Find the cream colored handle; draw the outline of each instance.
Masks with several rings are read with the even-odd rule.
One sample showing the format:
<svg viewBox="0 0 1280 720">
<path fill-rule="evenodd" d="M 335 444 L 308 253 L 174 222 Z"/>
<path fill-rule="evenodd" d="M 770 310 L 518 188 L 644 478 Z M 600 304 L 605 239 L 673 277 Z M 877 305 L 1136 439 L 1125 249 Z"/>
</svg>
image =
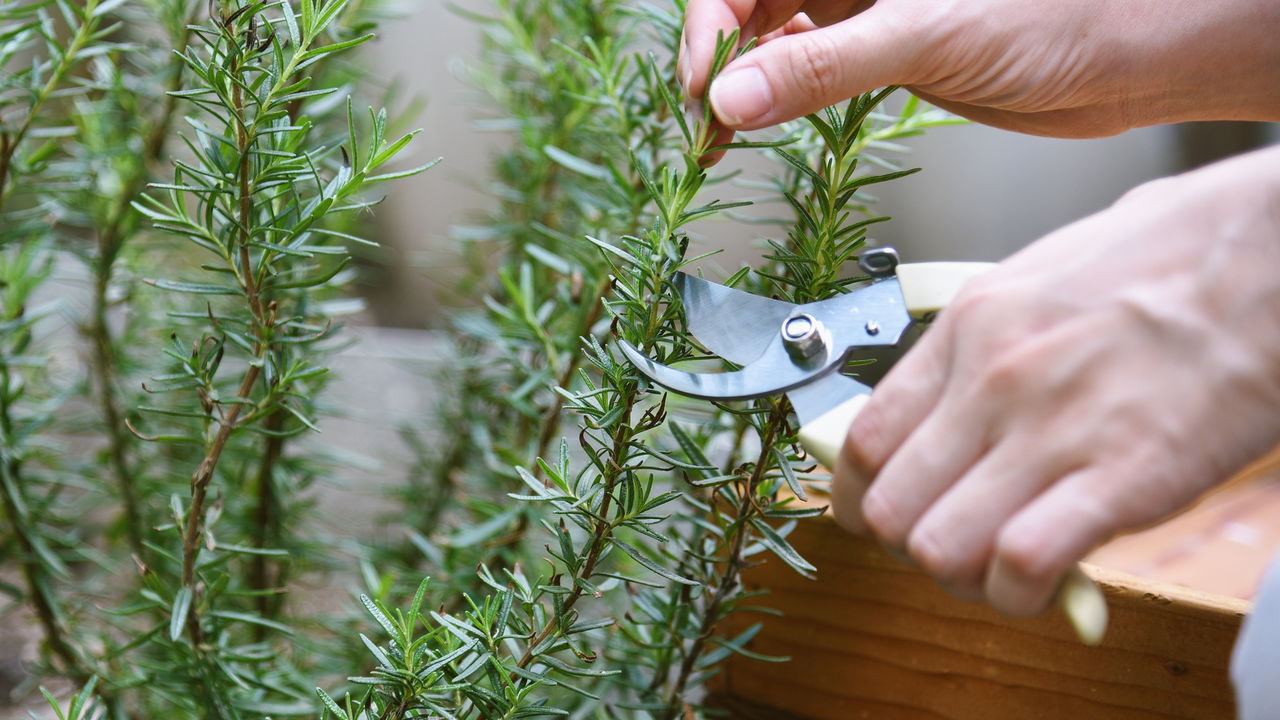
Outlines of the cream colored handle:
<svg viewBox="0 0 1280 720">
<path fill-rule="evenodd" d="M 1085 645 L 1096 646 L 1100 644 L 1107 629 L 1109 615 L 1105 598 L 1099 586 L 1077 565 L 1064 579 L 1057 592 L 1055 600 L 1071 623 L 1078 637 Z"/>
<path fill-rule="evenodd" d="M 991 269 L 995 264 L 971 262 L 932 262 L 898 265 L 897 272 L 908 311 L 915 318 L 940 311 L 953 299 L 967 281 Z M 1108 625 L 1108 609 L 1101 589 L 1077 566 L 1065 578 L 1057 593 L 1055 600 L 1069 620 L 1080 640 L 1086 645 L 1095 646 L 1100 643 Z M 798 439 L 807 452 L 826 468 L 834 469 L 849 429 L 871 395 L 858 395 L 844 402 L 801 427 L 798 433 Z"/>
<path fill-rule="evenodd" d="M 801 427 L 798 432 L 798 440 L 808 453 L 826 468 L 834 470 L 848 431 L 857 415 L 869 399 L 869 393 L 853 397 Z"/>
<path fill-rule="evenodd" d="M 895 268 L 908 312 L 912 317 L 917 318 L 938 312 L 949 304 L 969 280 L 994 268 L 995 263 L 979 262 L 926 262 L 900 264 Z"/>
</svg>

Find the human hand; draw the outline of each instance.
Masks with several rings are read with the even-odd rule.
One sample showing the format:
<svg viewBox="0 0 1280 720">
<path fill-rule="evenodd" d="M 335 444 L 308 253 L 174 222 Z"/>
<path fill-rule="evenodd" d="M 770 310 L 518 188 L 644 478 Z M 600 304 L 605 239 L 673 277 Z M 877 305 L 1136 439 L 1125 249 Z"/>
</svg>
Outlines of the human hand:
<svg viewBox="0 0 1280 720">
<path fill-rule="evenodd" d="M 1078 2 L 1031 3 L 1020 0 L 689 0 L 678 69 L 689 98 L 703 99 L 717 34 L 741 30 L 740 42 L 759 37 L 760 45 L 728 65 L 712 85 L 709 100 L 718 119 L 728 129 L 754 129 L 789 120 L 884 85 L 903 85 L 934 104 L 982 123 L 1033 134 L 1076 137 L 1111 135 L 1141 125 L 1192 119 L 1280 119 L 1280 13 L 1280 3 L 1234 1 L 1214 3 L 1170 3 L 1164 0 L 1082 0 Z"/>
<path fill-rule="evenodd" d="M 1047 236 L 969 284 L 905 358 L 884 378 L 851 428 L 833 479 L 833 510 L 837 521 L 850 530 L 872 533 L 891 548 L 904 551 L 951 592 L 1013 614 L 1037 613 L 1049 603 L 1062 577 L 1087 551 L 1116 532 L 1152 522 L 1175 511 L 1280 443 L 1280 145 L 1185 175 L 1144 185 L 1104 211 Z"/>
</svg>

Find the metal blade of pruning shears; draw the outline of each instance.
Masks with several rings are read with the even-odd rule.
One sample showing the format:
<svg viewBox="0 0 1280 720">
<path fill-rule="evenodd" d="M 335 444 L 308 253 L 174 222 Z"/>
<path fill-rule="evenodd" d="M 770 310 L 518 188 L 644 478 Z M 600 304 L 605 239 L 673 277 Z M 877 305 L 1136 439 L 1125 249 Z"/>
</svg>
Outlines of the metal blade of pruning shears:
<svg viewBox="0 0 1280 720">
<path fill-rule="evenodd" d="M 681 273 L 676 279 L 691 334 L 710 351 L 743 367 L 738 370 L 718 373 L 690 372 L 658 363 L 624 341 L 619 341 L 622 352 L 641 372 L 660 385 L 680 394 L 709 400 L 732 401 L 788 393 L 803 424 L 850 397 L 871 392 L 869 386 L 840 374 L 851 353 L 861 348 L 895 346 L 911 323 L 895 275 L 896 256 L 889 251 L 876 251 L 863 257 L 864 269 L 871 268 L 872 280 L 841 296 L 808 304 L 794 304 L 755 295 Z"/>
</svg>

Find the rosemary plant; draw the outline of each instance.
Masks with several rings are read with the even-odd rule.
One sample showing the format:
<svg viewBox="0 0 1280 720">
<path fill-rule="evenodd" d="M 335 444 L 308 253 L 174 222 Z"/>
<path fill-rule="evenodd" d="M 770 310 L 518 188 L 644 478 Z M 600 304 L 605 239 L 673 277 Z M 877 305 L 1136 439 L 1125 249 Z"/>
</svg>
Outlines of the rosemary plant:
<svg viewBox="0 0 1280 720">
<path fill-rule="evenodd" d="M 910 99 L 897 117 L 872 115 L 888 91 L 811 118 L 780 141 L 710 147 L 708 110 L 687 117 L 678 94 L 671 53 L 659 60 L 641 48 L 677 46 L 682 7 L 528 1 L 495 2 L 492 16 L 471 10 L 487 35 L 486 65 L 474 77 L 504 114 L 487 122 L 516 133 L 520 143 L 495 163 L 497 211 L 487 224 L 462 231 L 480 259 L 464 294 L 487 286 L 486 307 L 457 322 L 457 356 L 476 360 L 458 369 L 434 484 L 418 487 L 436 499 L 420 516 L 402 557 L 443 581 L 418 587 L 407 610 L 393 610 L 391 592 L 365 601 L 390 643 L 367 642 L 377 670 L 352 681 L 368 686 L 339 702 L 322 690 L 325 706 L 338 717 L 528 717 L 557 715 L 673 718 L 698 713 L 718 664 L 732 653 L 756 656 L 748 647 L 760 624 L 729 634 L 726 619 L 749 599 L 740 576 L 766 550 L 804 574 L 815 570 L 784 539 L 795 521 L 822 509 L 794 503 L 817 470 L 797 449 L 784 400 L 721 408 L 671 397 L 646 383 L 611 347 L 618 335 L 668 364 L 697 356 L 697 345 L 685 332 L 670 276 L 697 258 L 687 257 L 689 225 L 739 205 L 699 199 L 717 181 L 699 162 L 709 153 L 765 147 L 784 161 L 776 186 L 796 214 L 759 273 L 737 272 L 727 282 L 801 302 L 832 296 L 854 281 L 843 269 L 874 222 L 860 189 L 910 172 L 866 173 L 863 151 L 946 119 Z M 724 38 L 715 57 L 717 71 L 738 50 L 735 38 Z"/>
<path fill-rule="evenodd" d="M 65 229 L 65 195 L 83 180 L 61 163 L 75 129 L 66 122 L 67 108 L 92 92 L 92 84 L 78 77 L 87 63 L 127 49 L 110 38 L 117 28 L 109 15 L 112 3 L 48 2 L 8 3 L 0 8 L 0 67 L 4 68 L 0 97 L 0 282 L 5 300 L 0 325 L 0 449 L 6 522 L 0 537 L 0 556 L 11 558 L 20 571 L 21 585 L 4 587 L 11 600 L 25 603 L 37 619 L 47 652 L 43 659 L 50 670 L 84 683 L 97 671 L 96 661 L 85 653 L 73 625 L 77 608 L 69 607 L 67 583 L 76 564 L 92 557 L 78 532 L 79 516 L 87 508 L 73 499 L 81 482 L 67 475 L 61 446 L 49 433 L 70 395 L 65 364 L 57 366 L 48 339 L 60 316 L 48 282 L 55 266 L 57 241 Z"/>
<path fill-rule="evenodd" d="M 315 711 L 305 672 L 342 673 L 341 645 L 284 600 L 292 577 L 325 568 L 334 542 L 307 529 L 307 487 L 315 476 L 334 473 L 322 455 L 300 444 L 318 423 L 317 403 L 350 281 L 349 246 L 368 242 L 350 233 L 349 217 L 371 209 L 377 186 L 427 169 L 388 170 L 414 136 L 391 137 L 386 111 L 356 112 L 347 83 L 358 75 L 340 59 L 368 39 L 381 3 L 321 0 L 191 3 L 184 0 L 33 0 L 0 7 L 5 78 L 0 149 L 5 314 L 0 327 L 5 526 L 0 539 L 22 582 L 4 590 L 37 618 L 43 634 L 41 676 L 61 676 L 91 688 L 111 717 L 247 717 Z M 55 267 L 76 277 L 71 258 L 83 259 L 88 270 L 87 313 L 72 302 L 41 306 L 55 291 L 47 281 Z M 66 318 L 85 331 L 87 378 L 60 357 L 71 338 Z M 171 179 L 154 183 L 160 160 L 171 160 Z M 92 423 L 83 419 L 86 406 L 99 411 Z M 71 715 L 91 712 L 81 700 Z"/>
<path fill-rule="evenodd" d="M 173 182 L 158 184 L 135 207 L 166 231 L 182 236 L 212 255 L 208 282 L 161 278 L 149 281 L 158 288 L 209 298 L 204 312 L 180 316 L 199 323 L 189 340 L 172 337 L 173 369 L 153 391 L 195 393 L 200 412 L 143 408 L 160 415 L 193 419 L 176 433 L 147 439 L 192 442 L 201 448 L 191 479 L 190 503 L 175 508 L 169 551 L 156 550 L 160 564 L 176 566 L 177 581 L 162 587 L 163 572 L 149 572 L 151 611 L 169 617 L 165 659 L 201 679 L 198 704 L 230 717 L 271 697 L 256 664 L 274 677 L 267 631 L 285 631 L 272 598 L 281 589 L 285 565 L 278 559 L 283 515 L 279 494 L 288 472 L 279 467 L 288 439 L 315 427 L 315 383 L 326 374 L 319 349 L 333 328 L 323 299 L 349 279 L 346 243 L 362 240 L 325 226 L 326 216 L 366 209 L 368 201 L 352 200 L 365 186 L 411 175 L 426 168 L 378 174 L 411 140 L 412 133 L 393 141 L 386 136 L 386 113 L 371 112 L 363 139 L 351 101 L 346 102 L 346 134 L 335 142 L 319 137 L 309 109 L 337 92 L 337 87 L 314 87 L 306 69 L 327 56 L 362 43 L 368 36 L 330 42 L 324 34 L 348 5 L 340 1 L 318 4 L 303 0 L 297 7 L 246 5 L 219 13 L 212 26 L 195 30 L 200 50 L 183 56 L 195 86 L 176 95 L 201 109 L 210 121 L 190 117 L 191 135 L 185 138 L 192 160 L 178 160 Z M 252 518 L 249 537 L 218 543 L 214 524 L 237 495 L 253 499 L 235 515 Z M 256 447 L 256 468 L 228 471 L 219 463 L 233 441 Z M 210 505 L 210 491 L 218 477 L 241 491 Z M 248 706 L 234 688 L 250 687 Z M 246 612 L 245 597 L 253 597 L 255 613 Z M 246 565 L 242 572 L 232 570 L 239 559 Z"/>
</svg>

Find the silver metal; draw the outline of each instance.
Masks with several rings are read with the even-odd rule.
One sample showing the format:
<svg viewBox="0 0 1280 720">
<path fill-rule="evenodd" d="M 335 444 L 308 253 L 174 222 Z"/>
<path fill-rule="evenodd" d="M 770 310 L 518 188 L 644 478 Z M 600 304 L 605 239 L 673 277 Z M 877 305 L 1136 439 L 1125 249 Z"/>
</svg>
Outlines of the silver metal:
<svg viewBox="0 0 1280 720">
<path fill-rule="evenodd" d="M 717 355 L 738 365 L 746 365 L 760 357 L 778 331 L 779 326 L 796 308 L 792 304 L 720 285 L 685 273 L 678 273 L 673 281 L 680 293 L 689 331 L 704 347 Z"/>
<path fill-rule="evenodd" d="M 620 340 L 619 345 L 627 359 L 654 382 L 672 391 L 694 398 L 725 401 L 752 399 L 781 393 L 838 370 L 842 365 L 842 360 L 830 361 L 809 366 L 798 365 L 791 360 L 784 347 L 780 334 L 775 331 L 773 341 L 759 359 L 737 371 L 717 373 L 700 373 L 684 371 L 655 362 L 626 341 Z"/>
<path fill-rule="evenodd" d="M 784 321 L 780 330 L 786 350 L 794 363 L 808 365 L 821 360 L 818 356 L 827 354 L 829 340 L 825 329 L 821 322 L 808 313 L 800 313 L 791 317 Z"/>
<path fill-rule="evenodd" d="M 624 341 L 619 342 L 623 353 L 637 368 L 655 382 L 675 392 L 697 398 L 724 401 L 750 399 L 789 391 L 841 371 L 849 355 L 860 348 L 895 346 L 911 323 L 896 277 L 888 277 L 858 287 L 844 295 L 822 301 L 796 306 L 719 286 L 685 275 L 676 284 L 696 295 L 693 300 L 684 300 L 690 328 L 700 342 L 722 357 L 743 366 L 740 370 L 720 373 L 696 373 L 665 366 L 650 359 Z M 821 327 L 826 353 L 797 361 L 788 351 L 783 321 L 806 315 Z M 832 383 L 845 389 L 844 396 L 824 398 L 825 402 L 838 402 L 860 392 L 869 392 L 868 387 L 850 379 L 847 383 Z M 759 316 L 768 316 L 772 323 L 766 335 Z M 871 322 L 879 329 L 874 335 L 867 330 Z"/>
<path fill-rule="evenodd" d="M 880 279 L 894 276 L 896 268 L 899 263 L 898 253 L 892 248 L 881 248 L 866 251 L 859 256 L 858 261 L 859 268 L 868 275 L 875 279 Z"/>
<path fill-rule="evenodd" d="M 852 378 L 836 373 L 830 373 L 806 384 L 793 388 L 786 393 L 802 426 L 807 424 L 856 395 L 868 394 L 872 391 L 870 387 Z"/>
<path fill-rule="evenodd" d="M 784 323 L 781 331 L 785 342 L 789 344 L 800 343 L 817 335 L 817 322 L 811 315 L 801 314 L 787 319 Z"/>
<path fill-rule="evenodd" d="M 873 336 L 878 335 L 880 331 L 880 326 L 875 320 L 869 320 L 864 327 L 866 334 Z"/>
</svg>

